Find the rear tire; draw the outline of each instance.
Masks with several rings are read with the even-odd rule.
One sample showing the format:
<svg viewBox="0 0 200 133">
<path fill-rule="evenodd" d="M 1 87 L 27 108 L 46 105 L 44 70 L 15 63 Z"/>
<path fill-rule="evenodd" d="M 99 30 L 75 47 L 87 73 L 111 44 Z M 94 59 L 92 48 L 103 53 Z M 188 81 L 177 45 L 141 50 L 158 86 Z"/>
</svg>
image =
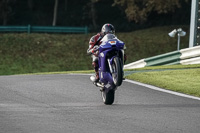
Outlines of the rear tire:
<svg viewBox="0 0 200 133">
<path fill-rule="evenodd" d="M 113 81 L 116 86 L 120 86 L 122 84 L 123 78 L 122 67 L 119 57 L 115 57 L 113 60 L 112 69 L 113 69 L 112 78 L 113 76 Z"/>
<path fill-rule="evenodd" d="M 112 89 L 107 92 L 105 91 L 106 90 L 102 91 L 102 96 L 104 104 L 109 105 L 113 104 L 114 101 L 115 91 L 116 90 Z"/>
</svg>

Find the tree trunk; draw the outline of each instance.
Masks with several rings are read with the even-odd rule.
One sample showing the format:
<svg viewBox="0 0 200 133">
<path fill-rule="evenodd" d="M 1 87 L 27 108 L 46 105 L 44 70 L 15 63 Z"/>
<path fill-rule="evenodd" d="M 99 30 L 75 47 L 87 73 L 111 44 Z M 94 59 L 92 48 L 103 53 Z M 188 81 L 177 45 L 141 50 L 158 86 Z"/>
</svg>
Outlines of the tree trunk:
<svg viewBox="0 0 200 133">
<path fill-rule="evenodd" d="M 65 11 L 67 11 L 68 0 L 65 0 Z"/>
<path fill-rule="evenodd" d="M 7 16 L 6 14 L 3 18 L 3 26 L 6 26 L 7 24 Z"/>
<path fill-rule="evenodd" d="M 57 12 L 58 4 L 58 0 L 55 0 L 54 10 L 53 19 L 53 24 L 51 25 L 56 26 L 57 18 Z"/>
<path fill-rule="evenodd" d="M 97 28 L 96 18 L 96 14 L 95 5 L 94 7 L 95 3 L 93 2 L 91 2 L 91 13 L 92 21 L 95 31 Z"/>
<path fill-rule="evenodd" d="M 34 6 L 33 0 L 28 0 L 27 3 L 28 1 L 27 5 L 28 3 L 28 8 L 31 10 L 33 10 L 33 6 Z"/>
</svg>

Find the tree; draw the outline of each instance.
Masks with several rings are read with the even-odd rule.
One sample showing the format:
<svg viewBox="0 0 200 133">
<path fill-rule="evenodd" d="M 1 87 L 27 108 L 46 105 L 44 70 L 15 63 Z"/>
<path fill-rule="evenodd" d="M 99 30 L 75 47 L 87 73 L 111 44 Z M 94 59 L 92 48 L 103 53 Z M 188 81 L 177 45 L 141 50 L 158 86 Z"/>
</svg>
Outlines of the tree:
<svg viewBox="0 0 200 133">
<path fill-rule="evenodd" d="M 58 4 L 58 0 L 55 0 L 54 9 L 53 22 L 53 24 L 51 25 L 56 26 L 57 16 L 57 12 Z"/>
<path fill-rule="evenodd" d="M 29 0 L 27 1 L 28 7 L 30 10 L 33 10 L 34 4 L 33 0 Z"/>
<path fill-rule="evenodd" d="M 65 0 L 64 6 L 64 10 L 67 11 L 68 1 L 69 0 Z"/>
<path fill-rule="evenodd" d="M 125 12 L 126 16 L 129 21 L 134 21 L 137 23 L 142 23 L 146 21 L 148 17 L 152 12 L 156 12 L 159 14 L 165 14 L 170 12 L 174 12 L 176 8 L 180 8 L 181 6 L 181 0 L 114 0 L 113 6 L 118 6 Z M 185 0 L 185 2 L 188 2 L 188 0 Z"/>
<path fill-rule="evenodd" d="M 12 16 L 13 15 L 12 6 L 14 5 L 15 1 L 16 0 L 1 0 L 0 3 L 0 19 L 2 19 L 2 23 L 3 25 L 7 25 L 7 23 L 11 15 Z"/>
<path fill-rule="evenodd" d="M 101 0 L 89 0 L 89 2 L 87 4 L 90 10 L 89 13 L 90 18 L 92 19 L 92 23 L 94 27 L 95 31 L 97 28 L 97 19 L 96 21 L 97 17 L 97 12 L 95 6 L 96 3 L 100 1 Z"/>
</svg>

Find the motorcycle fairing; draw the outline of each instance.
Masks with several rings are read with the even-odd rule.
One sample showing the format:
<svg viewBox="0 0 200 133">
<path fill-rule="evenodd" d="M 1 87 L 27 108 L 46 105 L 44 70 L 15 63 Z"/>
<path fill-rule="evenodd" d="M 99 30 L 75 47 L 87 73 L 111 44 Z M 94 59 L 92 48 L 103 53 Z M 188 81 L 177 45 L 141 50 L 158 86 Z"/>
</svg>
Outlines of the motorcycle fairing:
<svg viewBox="0 0 200 133">
<path fill-rule="evenodd" d="M 110 71 L 109 64 L 108 64 L 109 62 L 111 66 L 112 65 L 114 57 L 118 56 L 122 56 L 120 57 L 123 61 L 122 57 L 123 52 L 122 51 L 124 47 L 124 42 L 120 41 L 115 35 L 111 34 L 106 34 L 102 40 L 101 39 L 101 44 L 99 48 L 99 73 L 100 81 L 105 84 L 110 83 L 108 84 L 113 84 L 113 79 Z M 109 57 L 109 61 L 107 60 Z"/>
</svg>

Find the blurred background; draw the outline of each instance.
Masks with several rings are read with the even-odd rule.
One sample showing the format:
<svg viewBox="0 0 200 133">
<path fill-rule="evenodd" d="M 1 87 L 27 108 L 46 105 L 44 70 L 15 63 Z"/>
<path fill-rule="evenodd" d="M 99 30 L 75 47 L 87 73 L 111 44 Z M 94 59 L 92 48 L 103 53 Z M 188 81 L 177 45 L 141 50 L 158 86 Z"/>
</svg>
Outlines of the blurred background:
<svg viewBox="0 0 200 133">
<path fill-rule="evenodd" d="M 184 48 L 188 48 L 189 44 L 190 17 L 191 11 L 191 0 L 0 0 L 0 26 L 6 29 L 6 26 L 40 26 L 63 27 L 88 27 L 89 31 L 87 34 L 81 33 L 50 33 L 46 32 L 40 33 L 14 32 L 0 32 L 0 75 L 18 74 L 27 73 L 60 71 L 83 70 L 92 70 L 91 59 L 86 53 L 88 46 L 89 39 L 96 33 L 101 31 L 101 27 L 106 23 L 110 23 L 113 24 L 116 30 L 116 34 L 119 39 L 125 42 L 127 48 L 126 53 L 128 58 L 126 64 L 142 59 L 177 50 L 177 37 L 172 38 L 167 35 L 174 29 L 181 28 L 186 32 L 186 36 L 181 38 L 180 49 Z"/>
<path fill-rule="evenodd" d="M 38 0 L 0 0 L 0 25 L 29 25 L 49 26 L 53 25 L 58 26 L 88 26 L 91 32 L 95 32 L 100 30 L 101 26 L 105 23 L 112 23 L 116 28 L 117 32 L 124 32 L 147 28 L 155 26 L 174 25 L 189 25 L 190 21 L 191 4 L 191 0 Z"/>
</svg>

